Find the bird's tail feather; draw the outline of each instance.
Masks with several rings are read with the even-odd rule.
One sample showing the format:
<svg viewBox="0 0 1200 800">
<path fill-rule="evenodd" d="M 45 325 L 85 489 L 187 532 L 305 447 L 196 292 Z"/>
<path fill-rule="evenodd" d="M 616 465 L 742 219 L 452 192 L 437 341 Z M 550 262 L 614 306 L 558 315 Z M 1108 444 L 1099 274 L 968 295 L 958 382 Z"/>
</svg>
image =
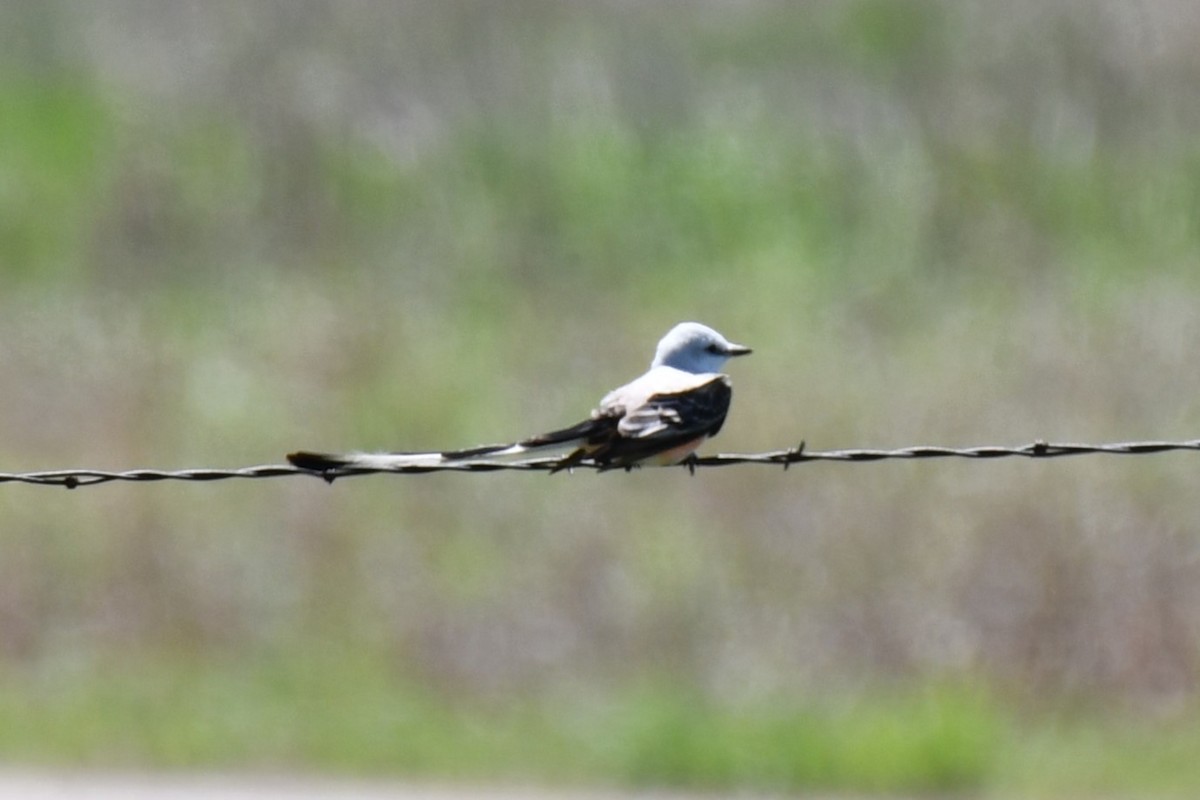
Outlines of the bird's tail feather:
<svg viewBox="0 0 1200 800">
<path fill-rule="evenodd" d="M 500 459 L 520 457 L 532 457 L 542 450 L 563 450 L 563 445 L 548 445 L 540 447 L 527 447 L 520 444 L 494 445 L 456 451 L 416 453 L 321 453 L 309 451 L 300 451 L 288 454 L 287 459 L 294 467 L 319 472 L 349 469 L 378 469 L 385 470 L 412 467 L 434 467 L 452 462 L 485 459 Z"/>
<path fill-rule="evenodd" d="M 599 430 L 601 420 L 589 419 L 572 426 L 531 437 L 514 443 L 486 445 L 459 450 L 412 453 L 356 453 L 336 454 L 301 451 L 288 454 L 287 459 L 293 466 L 318 472 L 343 469 L 388 469 L 435 466 L 449 462 L 485 458 L 494 459 L 499 458 L 530 457 L 540 452 L 559 451 L 575 447 Z"/>
<path fill-rule="evenodd" d="M 302 469 L 321 472 L 333 470 L 358 468 L 367 469 L 390 469 L 401 467 L 433 466 L 442 462 L 442 454 L 437 452 L 423 453 L 398 453 L 394 454 L 350 453 L 337 454 L 306 451 L 299 451 L 287 455 L 287 459 L 292 465 Z"/>
</svg>

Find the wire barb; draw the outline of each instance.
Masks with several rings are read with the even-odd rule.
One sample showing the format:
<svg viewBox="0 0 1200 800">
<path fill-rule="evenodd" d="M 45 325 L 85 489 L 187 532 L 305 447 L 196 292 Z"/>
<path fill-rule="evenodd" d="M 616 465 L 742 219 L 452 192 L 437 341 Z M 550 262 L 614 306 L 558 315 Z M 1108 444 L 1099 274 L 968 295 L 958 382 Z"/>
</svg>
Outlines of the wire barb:
<svg viewBox="0 0 1200 800">
<path fill-rule="evenodd" d="M 989 446 L 958 448 L 935 446 L 919 446 L 895 449 L 854 449 L 808 452 L 804 442 L 787 449 L 754 454 L 721 454 L 709 456 L 692 456 L 680 463 L 694 475 L 697 468 L 753 464 L 782 465 L 785 470 L 793 464 L 815 461 L 864 462 L 894 459 L 953 458 L 988 459 L 1010 457 L 1041 458 L 1096 454 L 1121 455 L 1146 455 L 1174 451 L 1200 451 L 1200 439 L 1185 441 L 1149 441 L 1102 444 L 1051 443 L 1041 440 L 1017 447 Z M 265 465 L 234 469 L 189 469 L 173 471 L 142 469 L 117 472 L 83 469 L 0 474 L 0 484 L 9 482 L 56 486 L 72 489 L 118 481 L 206 481 L 267 478 L 302 475 L 318 477 L 331 484 L 337 478 L 383 473 L 420 474 L 436 472 L 555 471 L 562 459 L 545 457 L 516 461 L 495 461 L 484 458 L 455 460 L 434 464 L 400 466 L 388 468 L 343 467 L 326 470 L 310 470 L 287 465 Z M 583 461 L 570 464 L 569 472 L 576 468 L 606 471 L 604 465 Z"/>
</svg>

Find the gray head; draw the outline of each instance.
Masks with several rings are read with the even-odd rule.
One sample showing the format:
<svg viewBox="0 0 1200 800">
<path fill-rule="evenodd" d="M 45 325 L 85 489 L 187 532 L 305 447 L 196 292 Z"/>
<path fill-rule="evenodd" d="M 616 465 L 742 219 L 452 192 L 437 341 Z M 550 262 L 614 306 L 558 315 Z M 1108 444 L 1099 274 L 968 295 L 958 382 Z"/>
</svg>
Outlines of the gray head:
<svg viewBox="0 0 1200 800">
<path fill-rule="evenodd" d="M 751 348 L 729 342 L 716 330 L 695 322 L 684 322 L 675 326 L 660 340 L 651 367 L 666 366 L 697 374 L 718 373 L 729 357 L 750 354 Z"/>
</svg>

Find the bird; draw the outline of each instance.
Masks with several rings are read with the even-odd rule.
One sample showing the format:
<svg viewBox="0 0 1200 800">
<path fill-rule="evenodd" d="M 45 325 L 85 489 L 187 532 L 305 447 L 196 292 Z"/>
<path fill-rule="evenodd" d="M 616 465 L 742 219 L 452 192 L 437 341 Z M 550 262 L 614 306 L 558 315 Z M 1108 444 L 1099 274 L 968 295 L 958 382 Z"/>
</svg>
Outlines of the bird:
<svg viewBox="0 0 1200 800">
<path fill-rule="evenodd" d="M 663 466 L 682 463 L 693 457 L 698 447 L 721 430 L 731 403 L 732 389 L 730 378 L 720 371 L 729 359 L 752 353 L 752 348 L 731 342 L 713 328 L 697 322 L 683 322 L 672 327 L 658 343 L 648 370 L 637 378 L 605 394 L 588 418 L 572 426 L 532 436 L 513 443 L 487 445 L 459 450 L 421 452 L 336 454 L 302 451 L 287 454 L 288 461 L 297 468 L 325 474 L 342 469 L 391 469 L 407 467 L 432 467 L 449 462 L 529 456 L 550 450 L 566 453 L 550 469 L 552 473 L 589 463 L 602 470 L 647 465 Z"/>
</svg>

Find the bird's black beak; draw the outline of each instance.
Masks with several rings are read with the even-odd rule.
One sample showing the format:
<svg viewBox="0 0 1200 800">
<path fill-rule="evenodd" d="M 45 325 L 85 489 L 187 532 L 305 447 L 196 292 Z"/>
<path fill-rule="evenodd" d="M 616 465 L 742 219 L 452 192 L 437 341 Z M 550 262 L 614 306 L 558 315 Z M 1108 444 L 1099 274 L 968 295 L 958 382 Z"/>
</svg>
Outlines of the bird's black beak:
<svg viewBox="0 0 1200 800">
<path fill-rule="evenodd" d="M 731 357 L 751 354 L 753 352 L 751 348 L 746 346 L 731 343 L 726 350 L 726 355 Z"/>
</svg>

